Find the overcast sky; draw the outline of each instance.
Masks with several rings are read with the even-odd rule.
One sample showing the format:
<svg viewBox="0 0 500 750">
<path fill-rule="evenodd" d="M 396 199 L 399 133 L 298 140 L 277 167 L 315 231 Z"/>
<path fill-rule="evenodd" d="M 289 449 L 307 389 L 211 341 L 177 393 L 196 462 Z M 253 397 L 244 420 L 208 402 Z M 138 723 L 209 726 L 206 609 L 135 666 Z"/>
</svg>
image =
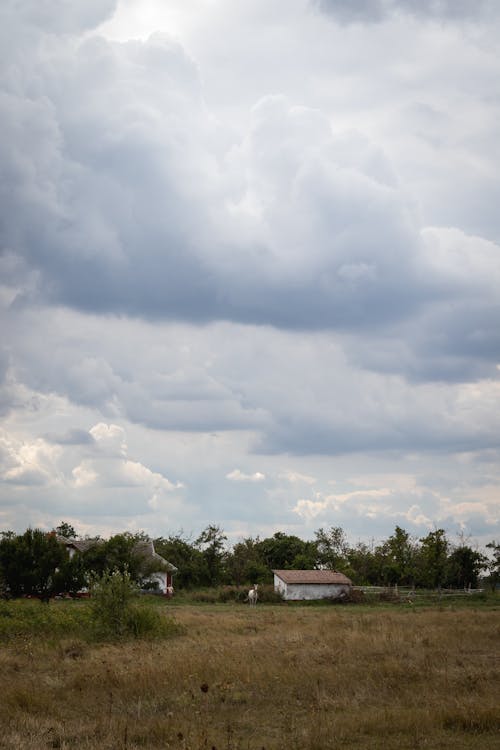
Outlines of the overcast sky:
<svg viewBox="0 0 500 750">
<path fill-rule="evenodd" d="M 66 519 L 83 535 L 143 530 L 156 537 L 183 530 L 196 536 L 208 523 L 220 524 L 231 539 L 283 530 L 309 539 L 320 526 L 343 526 L 351 541 L 387 538 L 397 523 L 419 538 L 437 526 L 484 543 L 500 537 L 500 4 L 495 0 L 2 0 L 0 7 L 0 301 L 2 320 L 0 363 L 0 529 L 51 528 Z"/>
</svg>

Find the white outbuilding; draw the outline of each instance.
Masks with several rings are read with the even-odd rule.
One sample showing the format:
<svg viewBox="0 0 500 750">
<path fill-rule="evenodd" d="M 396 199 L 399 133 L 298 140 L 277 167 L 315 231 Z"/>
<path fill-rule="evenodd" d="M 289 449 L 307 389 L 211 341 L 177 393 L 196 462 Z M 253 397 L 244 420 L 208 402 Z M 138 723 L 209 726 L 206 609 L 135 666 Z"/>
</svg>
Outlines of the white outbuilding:
<svg viewBox="0 0 500 750">
<path fill-rule="evenodd" d="M 337 598 L 342 599 L 349 595 L 352 587 L 352 581 L 343 574 L 333 570 L 274 570 L 274 590 L 280 593 L 285 600 L 316 600 L 328 598 L 333 599 Z"/>
</svg>

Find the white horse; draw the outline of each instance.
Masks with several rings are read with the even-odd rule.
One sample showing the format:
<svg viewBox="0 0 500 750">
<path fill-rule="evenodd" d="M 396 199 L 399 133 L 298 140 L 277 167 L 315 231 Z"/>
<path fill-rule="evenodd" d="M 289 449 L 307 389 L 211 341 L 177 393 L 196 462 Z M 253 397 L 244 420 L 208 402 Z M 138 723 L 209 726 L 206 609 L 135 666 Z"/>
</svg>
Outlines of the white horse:
<svg viewBox="0 0 500 750">
<path fill-rule="evenodd" d="M 258 598 L 258 584 L 254 584 L 254 586 L 248 593 L 248 601 L 250 605 L 250 606 L 254 606 L 257 604 Z"/>
</svg>

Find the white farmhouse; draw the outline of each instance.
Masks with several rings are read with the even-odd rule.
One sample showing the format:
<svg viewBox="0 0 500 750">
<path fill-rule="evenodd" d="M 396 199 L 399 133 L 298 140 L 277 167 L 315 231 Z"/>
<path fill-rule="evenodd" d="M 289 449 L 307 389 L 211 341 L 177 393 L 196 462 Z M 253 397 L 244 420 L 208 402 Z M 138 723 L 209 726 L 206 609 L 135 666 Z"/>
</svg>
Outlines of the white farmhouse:
<svg viewBox="0 0 500 750">
<path fill-rule="evenodd" d="M 158 592 L 168 597 L 173 596 L 173 576 L 177 569 L 173 564 L 168 561 L 155 551 L 153 540 L 145 540 L 137 543 L 133 549 L 134 554 L 142 559 L 145 568 L 149 568 L 149 572 L 143 580 L 143 585 L 150 584 L 155 586 Z"/>
<path fill-rule="evenodd" d="M 173 575 L 177 572 L 177 568 L 156 552 L 152 540 L 148 539 L 143 541 L 139 541 L 133 546 L 132 554 L 141 560 L 141 567 L 144 571 L 144 576 L 141 583 L 144 591 L 155 591 L 168 597 L 173 596 Z M 77 554 L 83 554 L 93 547 L 104 544 L 104 540 L 98 539 L 76 539 L 57 536 L 58 541 L 66 547 L 70 560 Z"/>
<path fill-rule="evenodd" d="M 343 598 L 348 595 L 352 587 L 352 581 L 341 573 L 331 570 L 274 570 L 274 590 L 280 593 L 285 600 L 316 600 L 328 598 Z"/>
</svg>

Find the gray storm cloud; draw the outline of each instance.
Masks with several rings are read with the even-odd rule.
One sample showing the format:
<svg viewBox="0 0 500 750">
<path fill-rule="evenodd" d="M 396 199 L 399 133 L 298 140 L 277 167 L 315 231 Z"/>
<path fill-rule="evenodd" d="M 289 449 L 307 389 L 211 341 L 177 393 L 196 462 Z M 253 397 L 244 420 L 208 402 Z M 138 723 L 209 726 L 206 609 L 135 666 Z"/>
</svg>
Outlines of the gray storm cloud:
<svg viewBox="0 0 500 750">
<path fill-rule="evenodd" d="M 498 6 L 495 0 L 476 0 L 472 2 L 468 0 L 313 0 L 314 4 L 325 13 L 330 14 L 341 23 L 374 23 L 382 21 L 394 14 L 403 13 L 421 18 L 458 20 L 480 18 L 486 15 L 498 12 Z"/>
<path fill-rule="evenodd" d="M 302 328 L 349 326 L 406 313 L 427 291 L 414 283 L 411 260 L 417 238 L 410 211 L 393 186 L 357 165 L 337 164 L 329 121 L 318 113 L 292 107 L 282 98 L 269 98 L 256 107 L 250 134 L 224 171 L 206 145 L 210 122 L 201 100 L 196 69 L 179 46 L 158 35 L 146 42 L 115 45 L 94 38 L 76 48 L 77 66 L 67 59 L 62 83 L 56 91 L 51 64 L 39 71 L 41 93 L 33 99 L 24 92 L 8 92 L 1 105 L 10 149 L 3 153 L 4 170 L 9 174 L 11 189 L 4 202 L 4 246 L 38 272 L 37 297 L 87 310 L 99 310 L 174 319 L 224 319 Z M 231 168 L 249 176 L 236 195 L 232 191 Z M 251 240 L 237 231 L 240 220 L 249 224 Z M 409 280 L 404 295 L 399 294 L 401 277 Z M 23 211 L 22 225 L 15 219 Z"/>
<path fill-rule="evenodd" d="M 411 382 L 464 383 L 498 375 L 498 245 L 451 228 L 422 229 L 417 209 L 384 149 L 357 130 L 336 131 L 334 120 L 319 109 L 295 105 L 282 95 L 264 96 L 252 109 L 245 133 L 221 147 L 220 128 L 204 101 L 199 69 L 178 42 L 159 32 L 144 42 L 113 43 L 96 36 L 55 38 L 48 35 L 50 5 L 36 7 L 27 3 L 23 23 L 16 22 L 21 47 L 11 49 L 11 65 L 3 68 L 1 107 L 5 138 L 1 141 L 3 270 L 10 296 L 11 330 L 19 342 L 3 352 L 1 405 L 6 413 L 21 397 L 9 368 L 33 391 L 61 393 L 81 405 L 160 429 L 198 430 L 261 429 L 257 445 L 262 452 L 324 453 L 358 449 L 408 447 L 464 450 L 472 446 L 491 447 L 494 425 L 477 432 L 465 417 L 457 421 L 433 399 L 393 414 L 380 407 L 380 387 L 355 376 L 344 403 L 360 405 L 359 412 L 324 408 L 331 400 L 329 378 L 315 382 L 320 407 L 301 396 L 298 379 L 295 397 L 265 397 L 237 370 L 229 380 L 221 371 L 207 373 L 202 361 L 190 361 L 165 372 L 160 358 L 143 357 L 150 369 L 122 362 L 110 346 L 98 347 L 83 336 L 68 340 L 57 322 L 53 339 L 30 340 L 31 316 L 16 318 L 19 311 L 48 303 L 91 313 L 203 324 L 220 321 L 298 331 L 340 332 L 345 354 L 353 366 L 383 376 L 395 374 Z M 103 18 L 111 8 L 75 4 L 75 30 Z M 449 121 L 429 108 L 417 107 L 424 126 L 449 127 Z M 398 383 L 392 395 L 405 404 L 410 393 Z M 430 427 L 433 409 L 440 413 L 440 422 Z M 325 372 L 339 363 L 326 359 Z M 357 387 L 368 396 L 355 397 Z"/>
<path fill-rule="evenodd" d="M 5 179 L 2 197 L 2 245 L 19 290 L 16 304 L 27 302 L 62 304 L 89 312 L 105 312 L 159 319 L 199 322 L 223 320 L 296 329 L 374 330 L 408 320 L 436 302 L 462 295 L 469 281 L 447 278 L 447 269 L 433 268 L 421 238 L 418 217 L 384 151 L 356 132 L 336 133 L 328 117 L 320 111 L 294 105 L 282 96 L 267 96 L 254 108 L 246 135 L 222 153 L 216 135 L 219 126 L 205 106 L 197 67 L 177 42 L 159 33 L 145 42 L 111 43 L 99 37 L 48 39 L 41 23 L 36 44 L 13 54 L 13 65 L 4 67 L 0 107 L 4 129 L 0 162 Z M 437 320 L 449 332 L 444 349 L 465 348 L 458 326 L 437 310 Z M 485 325 L 479 358 L 490 360 L 497 335 Z M 481 320 L 490 313 L 484 302 L 490 279 L 470 291 L 482 299 L 473 319 Z M 85 17 L 90 24 L 96 6 L 86 6 Z M 26 5 L 27 18 L 37 17 L 34 4 Z"/>
<path fill-rule="evenodd" d="M 1 14 L 5 20 L 19 21 L 27 25 L 43 29 L 52 34 L 76 33 L 95 28 L 113 14 L 117 6 L 117 0 L 66 0 L 4 0 Z"/>
<path fill-rule="evenodd" d="M 116 28 L 131 28 L 140 2 L 4 2 L 0 8 L 0 307 L 3 325 L 0 373 L 1 524 L 58 523 L 70 510 L 89 534 L 146 527 L 156 534 L 225 519 L 237 534 L 267 533 L 288 524 L 341 522 L 361 535 L 397 522 L 424 531 L 430 522 L 471 523 L 485 535 L 494 527 L 498 485 L 499 211 L 497 115 L 498 39 L 493 22 L 498 5 L 487 2 L 290 0 L 286 14 L 274 3 L 146 3 L 165 29 L 130 40 Z"/>
</svg>

